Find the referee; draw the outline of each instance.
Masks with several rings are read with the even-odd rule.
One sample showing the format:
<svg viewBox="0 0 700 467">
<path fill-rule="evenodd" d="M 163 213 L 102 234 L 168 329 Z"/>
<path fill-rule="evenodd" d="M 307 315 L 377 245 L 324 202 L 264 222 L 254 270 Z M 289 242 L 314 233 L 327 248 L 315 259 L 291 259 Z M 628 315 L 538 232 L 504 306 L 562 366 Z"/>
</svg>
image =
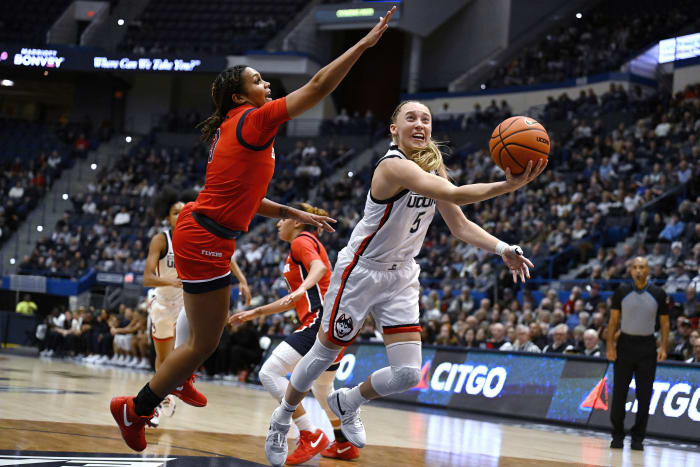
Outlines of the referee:
<svg viewBox="0 0 700 467">
<path fill-rule="evenodd" d="M 647 260 L 643 257 L 637 257 L 631 262 L 630 270 L 634 284 L 623 284 L 616 290 L 612 297 L 607 344 L 607 359 L 614 362 L 614 374 L 612 406 L 610 416 L 612 424 L 612 435 L 611 448 L 622 448 L 625 435 L 624 427 L 625 409 L 629 387 L 633 374 L 636 382 L 636 395 L 638 407 L 635 423 L 631 430 L 632 441 L 631 448 L 635 450 L 642 450 L 649 414 L 649 409 L 656 369 L 656 362 L 665 360 L 670 326 L 666 293 L 660 288 L 648 283 L 650 269 Z M 658 317 L 661 330 L 661 347 L 657 351 L 654 333 Z"/>
</svg>

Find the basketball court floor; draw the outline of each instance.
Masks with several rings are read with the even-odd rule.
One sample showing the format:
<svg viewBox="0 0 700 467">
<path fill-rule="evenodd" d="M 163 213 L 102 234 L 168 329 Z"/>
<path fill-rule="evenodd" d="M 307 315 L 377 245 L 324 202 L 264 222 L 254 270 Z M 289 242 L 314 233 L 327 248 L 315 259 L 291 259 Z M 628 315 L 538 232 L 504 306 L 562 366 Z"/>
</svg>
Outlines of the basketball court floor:
<svg viewBox="0 0 700 467">
<path fill-rule="evenodd" d="M 148 448 L 141 454 L 134 453 L 123 442 L 108 410 L 109 401 L 113 395 L 135 394 L 148 379 L 149 373 L 119 368 L 90 366 L 64 361 L 4 354 L 0 355 L 0 465 L 71 466 L 244 466 L 266 464 L 263 447 L 270 414 L 277 404 L 260 387 L 230 383 L 197 381 L 197 386 L 210 399 L 207 408 L 193 408 L 179 401 L 173 418 L 162 417 L 160 428 L 147 430 Z M 700 446 L 648 439 L 645 451 L 609 450 L 607 434 L 545 425 L 407 407 L 369 404 L 362 412 L 369 442 L 358 460 L 347 462 L 317 457 L 304 465 L 327 466 L 500 466 L 623 466 L 700 467 Z M 315 399 L 307 399 L 305 403 L 317 424 L 332 438 L 332 431 Z"/>
</svg>

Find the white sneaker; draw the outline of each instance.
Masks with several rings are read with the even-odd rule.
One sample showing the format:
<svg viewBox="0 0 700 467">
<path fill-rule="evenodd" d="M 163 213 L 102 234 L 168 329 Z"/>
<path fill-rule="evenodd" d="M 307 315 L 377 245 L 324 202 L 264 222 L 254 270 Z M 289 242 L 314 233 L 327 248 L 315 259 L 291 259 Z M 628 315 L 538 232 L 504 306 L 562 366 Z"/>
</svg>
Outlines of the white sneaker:
<svg viewBox="0 0 700 467">
<path fill-rule="evenodd" d="M 350 404 L 346 402 L 347 394 L 351 389 L 341 388 L 332 392 L 328 397 L 328 403 L 331 409 L 341 420 L 341 431 L 350 443 L 359 448 L 363 448 L 366 443 L 366 434 L 364 426 L 360 418 L 360 409 L 352 410 Z"/>
<path fill-rule="evenodd" d="M 139 365 L 140 361 L 138 357 L 134 356 L 125 364 L 130 368 L 135 368 Z"/>
<path fill-rule="evenodd" d="M 53 349 L 49 349 L 46 355 L 44 356 L 48 357 L 52 357 L 54 355 L 54 351 Z"/>
<path fill-rule="evenodd" d="M 176 397 L 171 394 L 166 397 L 161 403 L 159 407 L 159 410 L 161 414 L 171 417 L 174 415 L 176 407 Z"/>
<path fill-rule="evenodd" d="M 94 362 L 100 365 L 107 364 L 110 362 L 110 357 L 109 359 L 108 355 L 102 355 Z"/>
<path fill-rule="evenodd" d="M 115 353 L 111 359 L 109 360 L 109 364 L 112 365 L 118 365 L 119 360 L 121 356 Z"/>
<path fill-rule="evenodd" d="M 150 363 L 145 357 L 143 358 L 142 358 L 136 367 L 136 368 L 141 369 L 150 369 L 151 367 Z"/>
<path fill-rule="evenodd" d="M 291 425 L 277 422 L 277 418 L 276 415 L 278 410 L 284 410 L 279 407 L 273 413 L 265 443 L 265 451 L 267 459 L 272 466 L 280 466 L 284 464 L 288 456 L 287 434 Z"/>
<path fill-rule="evenodd" d="M 147 423 L 147 425 L 156 428 L 159 426 L 160 418 L 159 420 L 160 414 L 159 409 L 157 406 L 154 411 L 154 415 L 153 416 Z"/>
</svg>

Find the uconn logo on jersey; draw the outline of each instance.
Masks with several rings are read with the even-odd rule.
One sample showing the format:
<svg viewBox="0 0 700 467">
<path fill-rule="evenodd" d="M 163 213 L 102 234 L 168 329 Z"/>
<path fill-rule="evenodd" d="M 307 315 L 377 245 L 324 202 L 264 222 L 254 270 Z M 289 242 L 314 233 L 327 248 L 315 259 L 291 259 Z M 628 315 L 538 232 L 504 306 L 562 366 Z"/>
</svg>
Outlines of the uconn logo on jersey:
<svg viewBox="0 0 700 467">
<path fill-rule="evenodd" d="M 418 194 L 412 193 L 407 203 L 407 208 L 428 208 L 435 205 L 435 200 L 422 196 Z"/>
</svg>

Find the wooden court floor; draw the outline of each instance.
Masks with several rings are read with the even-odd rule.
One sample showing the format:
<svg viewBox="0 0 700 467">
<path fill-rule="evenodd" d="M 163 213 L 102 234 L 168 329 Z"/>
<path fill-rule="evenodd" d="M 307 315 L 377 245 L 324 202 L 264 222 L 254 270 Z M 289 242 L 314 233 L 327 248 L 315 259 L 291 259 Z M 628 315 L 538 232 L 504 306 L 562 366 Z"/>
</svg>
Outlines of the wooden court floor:
<svg viewBox="0 0 700 467">
<path fill-rule="evenodd" d="M 160 428 L 147 430 L 148 448 L 140 457 L 125 446 L 108 410 L 109 399 L 114 395 L 135 394 L 150 376 L 145 372 L 109 367 L 87 366 L 70 362 L 0 354 L 0 465 L 145 465 L 155 467 L 161 465 L 257 465 L 266 463 L 263 446 L 270 415 L 276 404 L 268 394 L 250 386 L 197 381 L 198 388 L 210 399 L 207 408 L 194 408 L 179 402 L 173 418 L 162 417 Z M 351 462 L 314 457 L 307 465 L 334 466 L 532 466 L 623 466 L 700 467 L 699 448 L 649 441 L 644 452 L 609 450 L 606 435 L 521 423 L 508 423 L 453 417 L 440 413 L 389 408 L 370 404 L 363 411 L 363 420 L 367 430 L 368 442 L 359 459 Z M 330 427 L 315 399 L 307 399 L 305 403 L 316 423 L 332 437 Z M 92 460 L 75 460 L 82 456 L 98 456 Z"/>
</svg>

